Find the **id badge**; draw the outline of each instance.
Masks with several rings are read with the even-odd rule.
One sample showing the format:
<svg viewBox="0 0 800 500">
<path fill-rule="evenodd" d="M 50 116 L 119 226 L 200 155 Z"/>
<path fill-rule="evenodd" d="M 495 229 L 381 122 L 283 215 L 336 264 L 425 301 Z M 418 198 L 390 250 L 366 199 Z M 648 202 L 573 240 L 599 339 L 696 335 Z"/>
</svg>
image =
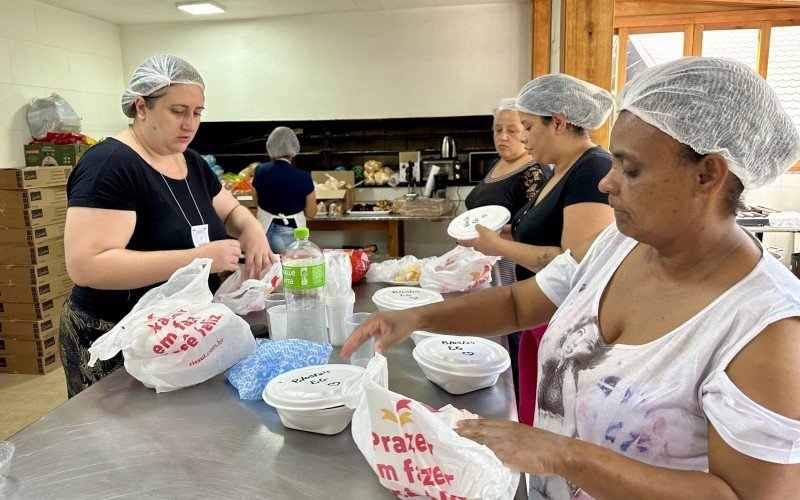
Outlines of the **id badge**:
<svg viewBox="0 0 800 500">
<path fill-rule="evenodd" d="M 204 224 L 200 225 L 191 226 L 191 235 L 193 243 L 195 247 L 199 247 L 206 244 L 210 242 L 209 235 L 208 224 Z"/>
</svg>

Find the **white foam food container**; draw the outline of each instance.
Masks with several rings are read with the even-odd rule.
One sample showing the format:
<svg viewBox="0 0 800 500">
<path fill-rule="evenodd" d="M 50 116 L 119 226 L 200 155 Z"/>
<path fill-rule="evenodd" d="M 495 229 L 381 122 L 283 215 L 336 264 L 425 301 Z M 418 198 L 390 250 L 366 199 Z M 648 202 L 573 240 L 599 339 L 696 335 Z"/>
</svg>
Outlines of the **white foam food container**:
<svg viewBox="0 0 800 500">
<path fill-rule="evenodd" d="M 478 337 L 436 335 L 419 341 L 412 353 L 414 358 L 428 379 L 449 393 L 458 395 L 492 386 L 497 382 L 499 375 L 510 367 L 510 356 L 504 347 L 494 341 Z"/>
<path fill-rule="evenodd" d="M 352 377 L 362 375 L 364 368 L 352 365 L 336 364 L 328 364 L 300 368 L 286 372 L 272 379 L 265 387 L 262 396 L 266 403 L 275 407 L 284 426 L 294 429 L 328 435 L 336 434 L 344 430 L 351 421 L 354 410 L 344 406 L 341 391 L 343 382 Z"/>
<path fill-rule="evenodd" d="M 397 311 L 443 301 L 444 299 L 440 293 L 430 290 L 415 287 L 403 286 L 396 286 L 383 288 L 374 293 L 372 297 L 373 302 L 377 307 L 379 311 Z"/>
<path fill-rule="evenodd" d="M 422 340 L 428 338 L 433 337 L 437 337 L 443 335 L 437 333 L 418 330 L 416 331 L 412 332 L 411 337 L 415 345 L 419 344 Z"/>
<path fill-rule="evenodd" d="M 448 235 L 456 239 L 465 240 L 477 238 L 478 234 L 475 227 L 478 223 L 494 231 L 499 232 L 505 224 L 509 222 L 511 218 L 511 213 L 505 207 L 497 205 L 488 205 L 469 210 L 454 218 L 450 223 L 447 230 Z"/>
</svg>

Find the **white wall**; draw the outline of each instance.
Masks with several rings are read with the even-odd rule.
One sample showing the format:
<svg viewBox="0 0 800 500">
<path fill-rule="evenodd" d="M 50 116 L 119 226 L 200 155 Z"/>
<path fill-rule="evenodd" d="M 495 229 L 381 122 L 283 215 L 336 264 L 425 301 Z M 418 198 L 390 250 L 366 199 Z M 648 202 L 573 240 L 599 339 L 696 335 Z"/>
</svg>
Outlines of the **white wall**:
<svg viewBox="0 0 800 500">
<path fill-rule="evenodd" d="M 26 118 L 27 106 L 33 97 L 46 97 L 55 91 L 66 99 L 82 117 L 83 133 L 96 138 L 114 134 L 123 128 L 127 122 L 119 107 L 120 96 L 124 88 L 119 31 L 118 26 L 30 0 L 3 0 L 0 4 L 0 167 L 24 166 L 23 145 L 31 140 Z"/>
<path fill-rule="evenodd" d="M 410 117 L 486 114 L 500 98 L 514 95 L 530 78 L 531 2 L 511 2 L 501 4 L 293 16 L 239 21 L 121 26 L 124 73 L 129 76 L 138 64 L 152 54 L 168 52 L 185 58 L 198 68 L 207 83 L 205 121 L 285 120 Z"/>
</svg>

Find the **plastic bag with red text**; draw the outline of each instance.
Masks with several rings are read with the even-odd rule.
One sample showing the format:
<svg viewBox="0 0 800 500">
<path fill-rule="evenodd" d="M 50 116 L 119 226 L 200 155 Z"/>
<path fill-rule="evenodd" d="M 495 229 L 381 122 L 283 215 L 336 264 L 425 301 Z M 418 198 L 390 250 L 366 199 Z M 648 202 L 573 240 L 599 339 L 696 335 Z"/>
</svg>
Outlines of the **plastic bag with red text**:
<svg viewBox="0 0 800 500">
<path fill-rule="evenodd" d="M 512 499 L 518 487 L 520 474 L 503 465 L 490 449 L 473 441 L 459 436 L 451 427 L 458 418 L 453 417 L 454 410 L 449 405 L 439 411 L 387 389 L 388 381 L 386 358 L 377 353 L 369 363 L 364 374 L 344 381 L 343 391 L 346 407 L 355 408 L 351 426 L 354 441 L 378 477 L 379 482 L 398 498 L 415 497 L 442 499 Z M 467 412 L 461 419 L 476 417 Z"/>
<path fill-rule="evenodd" d="M 126 371 L 149 388 L 155 388 L 156 392 L 168 392 L 200 383 L 226 370 L 244 357 L 254 352 L 256 344 L 248 323 L 223 304 L 213 303 L 208 281 L 212 259 L 195 259 L 191 264 L 176 271 L 167 282 L 148 291 L 130 312 L 109 331 L 96 340 L 89 349 L 90 357 L 88 365 L 93 366 L 98 359 L 107 360 L 122 350 Z"/>
<path fill-rule="evenodd" d="M 244 279 L 244 265 L 239 265 L 236 270 L 222 283 L 214 295 L 213 301 L 229 306 L 236 314 L 244 315 L 251 312 L 264 310 L 266 306 L 266 298 L 282 281 L 282 265 L 278 262 L 273 264 L 267 269 L 263 271 L 260 279 Z"/>
</svg>

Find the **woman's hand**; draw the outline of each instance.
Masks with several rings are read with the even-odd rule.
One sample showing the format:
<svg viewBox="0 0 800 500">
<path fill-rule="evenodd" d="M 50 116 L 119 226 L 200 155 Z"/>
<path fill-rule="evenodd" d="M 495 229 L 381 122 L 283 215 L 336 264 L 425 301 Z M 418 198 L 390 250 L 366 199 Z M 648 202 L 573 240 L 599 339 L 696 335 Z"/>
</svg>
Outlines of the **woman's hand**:
<svg viewBox="0 0 800 500">
<path fill-rule="evenodd" d="M 259 279 L 263 270 L 267 269 L 278 260 L 271 250 L 267 241 L 266 235 L 259 223 L 253 218 L 253 223 L 247 225 L 241 233 L 238 239 L 241 249 L 245 256 L 245 278 Z"/>
<path fill-rule="evenodd" d="M 459 420 L 456 431 L 460 436 L 470 439 L 491 449 L 504 465 L 516 470 L 532 474 L 543 475 L 551 475 L 558 474 L 558 463 L 566 453 L 566 448 L 573 440 L 564 436 L 516 422 L 499 420 L 484 420 Z"/>
<path fill-rule="evenodd" d="M 502 244 L 504 241 L 500 234 L 478 223 L 475 228 L 479 236 L 471 240 L 458 240 L 458 244 L 467 247 L 471 247 L 487 256 L 502 256 Z"/>
<path fill-rule="evenodd" d="M 241 253 L 240 243 L 236 240 L 230 239 L 224 239 L 211 242 L 201 246 L 195 249 L 200 257 L 213 259 L 211 273 L 218 273 L 224 271 L 232 271 L 236 270 Z"/>
<path fill-rule="evenodd" d="M 348 359 L 357 349 L 361 345 L 371 337 L 376 338 L 375 349 L 377 353 L 384 354 L 392 346 L 406 339 L 415 329 L 415 315 L 405 311 L 398 311 L 374 314 L 352 332 L 344 344 L 341 353 L 343 359 Z"/>
</svg>

